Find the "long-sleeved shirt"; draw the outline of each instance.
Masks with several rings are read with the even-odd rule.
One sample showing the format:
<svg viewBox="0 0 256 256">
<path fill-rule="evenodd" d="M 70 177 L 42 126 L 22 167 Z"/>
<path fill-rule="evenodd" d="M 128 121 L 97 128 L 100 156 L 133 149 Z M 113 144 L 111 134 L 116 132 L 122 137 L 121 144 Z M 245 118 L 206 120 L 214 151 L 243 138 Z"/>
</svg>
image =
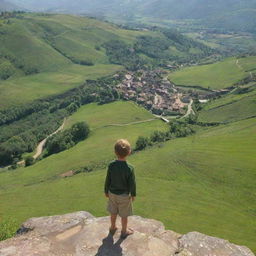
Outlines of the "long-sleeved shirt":
<svg viewBox="0 0 256 256">
<path fill-rule="evenodd" d="M 129 194 L 132 196 L 136 196 L 136 182 L 135 177 L 134 170 L 133 166 L 132 166 L 125 161 L 116 160 L 116 161 L 111 162 L 108 167 L 107 174 L 105 182 L 105 191 L 106 195 L 110 190 L 111 193 L 119 195 L 124 194 Z"/>
</svg>

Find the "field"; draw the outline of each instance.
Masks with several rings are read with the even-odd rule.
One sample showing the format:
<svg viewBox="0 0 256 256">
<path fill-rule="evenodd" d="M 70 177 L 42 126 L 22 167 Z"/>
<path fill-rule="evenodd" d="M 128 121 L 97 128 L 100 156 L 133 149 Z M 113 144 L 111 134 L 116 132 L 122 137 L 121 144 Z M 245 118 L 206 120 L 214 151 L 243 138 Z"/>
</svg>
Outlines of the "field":
<svg viewBox="0 0 256 256">
<path fill-rule="evenodd" d="M 36 99 L 51 95 L 58 94 L 82 84 L 86 79 L 94 79 L 111 74 L 115 73 L 117 71 L 122 69 L 122 67 L 117 65 L 109 65 L 100 64 L 93 66 L 88 67 L 73 64 L 60 70 L 55 72 L 45 72 L 38 74 L 16 78 L 10 79 L 6 81 L 0 82 L 0 109 L 7 108 L 16 105 L 28 103 Z"/>
<path fill-rule="evenodd" d="M 211 235 L 218 236 L 239 244 L 244 244 L 256 251 L 255 242 L 256 233 L 254 227 L 256 223 L 255 214 L 255 174 L 256 118 L 212 128 L 200 130 L 196 135 L 163 143 L 131 156 L 129 160 L 135 167 L 138 186 L 138 197 L 135 203 L 135 214 L 164 221 L 166 227 L 181 233 L 196 230 Z M 167 130 L 166 124 L 158 120 L 134 124 L 134 122 L 151 119 L 152 115 L 132 103 L 126 102 L 116 102 L 108 105 L 98 106 L 92 104 L 83 107 L 68 120 L 67 127 L 80 120 L 86 120 L 90 124 L 92 132 L 90 137 L 69 150 L 49 157 L 30 167 L 0 173 L 0 214 L 4 217 L 10 216 L 21 222 L 30 217 L 65 213 L 80 210 L 86 210 L 97 216 L 106 215 L 103 188 L 106 163 L 113 158 L 112 145 L 117 138 L 126 137 L 134 144 L 137 136 L 150 134 L 154 130 Z M 81 174 L 65 179 L 58 177 L 61 173 L 81 167 L 91 165 L 96 166 L 92 173 Z M 108 126 L 112 124 L 129 124 L 125 126 Z"/>
<path fill-rule="evenodd" d="M 249 92 L 241 94 L 236 94 L 235 91 L 219 99 L 210 102 L 204 105 L 203 110 L 199 112 L 199 122 L 229 122 L 236 121 L 254 116 L 256 115 L 256 87 L 254 83 L 249 87 Z"/>
<path fill-rule="evenodd" d="M 12 18 L 10 24 L 1 26 L 0 29 L 1 34 L 0 41 L 0 108 L 7 108 L 11 106 L 26 103 L 45 96 L 61 93 L 82 83 L 87 79 L 94 79 L 114 73 L 123 67 L 110 64 L 102 44 L 113 39 L 119 39 L 131 44 L 137 36 L 145 34 L 144 32 L 120 29 L 116 26 L 93 19 L 79 17 L 68 15 L 51 15 L 27 14 L 19 18 Z M 11 73 L 7 80 L 1 79 L 1 74 Z M 82 60 L 89 65 L 75 65 L 76 61 L 79 64 Z"/>
<path fill-rule="evenodd" d="M 0 88 L 1 92 L 0 99 L 0 109 L 23 103 L 25 104 L 33 100 L 50 95 L 61 93 L 66 90 L 74 87 L 83 82 L 85 79 L 92 78 L 92 79 L 111 74 L 123 67 L 114 64 L 119 64 L 126 67 L 136 65 L 136 58 L 142 58 L 149 66 L 157 59 L 162 60 L 166 58 L 185 59 L 192 56 L 194 57 L 204 55 L 209 51 L 205 46 L 196 44 L 180 35 L 176 34 L 166 36 L 162 31 L 140 30 L 130 30 L 121 28 L 108 22 L 103 22 L 96 19 L 69 15 L 45 14 L 26 13 L 17 15 L 9 18 L 10 22 L 3 21 L 0 27 Z M 137 48 L 136 53 L 130 53 L 131 56 L 127 57 L 127 51 L 132 48 L 136 49 L 135 45 L 139 40 L 139 36 L 146 36 L 147 39 L 141 39 L 144 48 L 148 47 L 146 53 Z M 168 46 L 162 50 L 155 46 L 156 40 L 159 45 L 168 43 Z M 183 42 L 179 42 L 179 37 L 183 38 Z M 111 50 L 112 45 L 116 47 Z M 112 40 L 116 40 L 114 44 Z"/>
<path fill-rule="evenodd" d="M 87 121 L 91 129 L 91 134 L 87 140 L 81 142 L 74 147 L 61 153 L 53 155 L 40 161 L 31 167 L 18 169 L 18 171 L 13 173 L 11 172 L 5 173 L 8 180 L 4 181 L 4 175 L 1 179 L 1 185 L 8 184 L 18 184 L 20 179 L 16 175 L 23 177 L 21 179 L 24 184 L 31 184 L 36 183 L 40 180 L 45 180 L 50 179 L 64 172 L 77 169 L 81 167 L 92 166 L 95 168 L 103 165 L 114 157 L 112 146 L 117 139 L 123 137 L 128 138 L 134 146 L 138 136 L 143 135 L 149 135 L 156 130 L 167 130 L 168 126 L 164 122 L 157 120 L 154 116 L 144 109 L 130 102 L 117 102 L 109 104 L 98 106 L 95 104 L 86 105 L 82 107 L 72 116 L 67 121 L 67 128 L 77 121 Z"/>
<path fill-rule="evenodd" d="M 240 81 L 246 77 L 250 76 L 250 70 L 255 70 L 256 66 L 256 56 L 251 56 L 253 57 L 248 57 L 239 59 L 233 58 L 228 58 L 222 61 L 217 63 L 199 66 L 191 67 L 184 68 L 173 73 L 169 74 L 169 79 L 173 82 L 178 85 L 199 86 L 206 88 L 213 89 L 220 89 L 229 87 Z"/>
</svg>

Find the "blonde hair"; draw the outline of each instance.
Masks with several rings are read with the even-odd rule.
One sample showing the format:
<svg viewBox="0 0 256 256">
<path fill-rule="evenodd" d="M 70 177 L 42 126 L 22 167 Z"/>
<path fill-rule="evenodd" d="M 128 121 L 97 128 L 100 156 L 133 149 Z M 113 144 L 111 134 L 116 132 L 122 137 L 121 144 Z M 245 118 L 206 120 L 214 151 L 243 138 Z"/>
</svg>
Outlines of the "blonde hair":
<svg viewBox="0 0 256 256">
<path fill-rule="evenodd" d="M 129 155 L 131 151 L 131 146 L 129 142 L 127 141 L 129 140 L 124 139 L 120 139 L 115 143 L 114 150 L 115 148 L 115 152 L 119 157 L 123 158 Z"/>
</svg>

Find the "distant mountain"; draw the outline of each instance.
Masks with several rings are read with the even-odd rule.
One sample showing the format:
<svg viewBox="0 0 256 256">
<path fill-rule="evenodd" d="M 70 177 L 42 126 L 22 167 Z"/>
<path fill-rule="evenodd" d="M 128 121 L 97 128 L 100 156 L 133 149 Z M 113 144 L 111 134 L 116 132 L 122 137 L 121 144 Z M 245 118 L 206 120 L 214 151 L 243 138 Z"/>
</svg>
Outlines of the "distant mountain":
<svg viewBox="0 0 256 256">
<path fill-rule="evenodd" d="M 43 1 L 33 0 L 11 0 L 13 3 L 21 5 L 26 8 L 39 11 L 47 11 L 69 13 L 83 13 L 93 15 L 100 15 L 108 17 L 119 17 L 132 19 L 139 16 L 151 18 L 170 19 L 194 19 L 204 24 L 214 28 L 256 32 L 256 0 L 188 0 L 106 0 L 77 0 L 73 1 L 65 0 L 47 0 Z"/>
<path fill-rule="evenodd" d="M 10 11 L 17 10 L 22 9 L 20 8 L 16 5 L 12 3 L 2 0 L 0 0 L 0 12 L 3 11 Z"/>
</svg>

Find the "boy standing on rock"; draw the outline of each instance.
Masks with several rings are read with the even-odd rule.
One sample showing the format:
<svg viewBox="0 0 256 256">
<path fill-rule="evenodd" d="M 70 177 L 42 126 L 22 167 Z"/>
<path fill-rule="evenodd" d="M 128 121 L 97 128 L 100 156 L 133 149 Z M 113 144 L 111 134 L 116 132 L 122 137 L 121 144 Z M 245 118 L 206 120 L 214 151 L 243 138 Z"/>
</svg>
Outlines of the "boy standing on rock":
<svg viewBox="0 0 256 256">
<path fill-rule="evenodd" d="M 111 223 L 110 232 L 114 234 L 117 229 L 116 220 L 118 214 L 121 218 L 122 227 L 121 234 L 121 238 L 125 238 L 129 235 L 133 234 L 133 230 L 127 228 L 128 220 L 128 216 L 132 216 L 132 203 L 135 199 L 136 195 L 136 184 L 134 172 L 134 168 L 126 162 L 126 158 L 130 155 L 131 151 L 130 143 L 127 140 L 121 139 L 116 142 L 114 148 L 117 159 L 109 164 L 106 177 L 105 184 L 105 194 L 108 199 L 108 205 L 107 209 L 111 215 Z"/>
</svg>

